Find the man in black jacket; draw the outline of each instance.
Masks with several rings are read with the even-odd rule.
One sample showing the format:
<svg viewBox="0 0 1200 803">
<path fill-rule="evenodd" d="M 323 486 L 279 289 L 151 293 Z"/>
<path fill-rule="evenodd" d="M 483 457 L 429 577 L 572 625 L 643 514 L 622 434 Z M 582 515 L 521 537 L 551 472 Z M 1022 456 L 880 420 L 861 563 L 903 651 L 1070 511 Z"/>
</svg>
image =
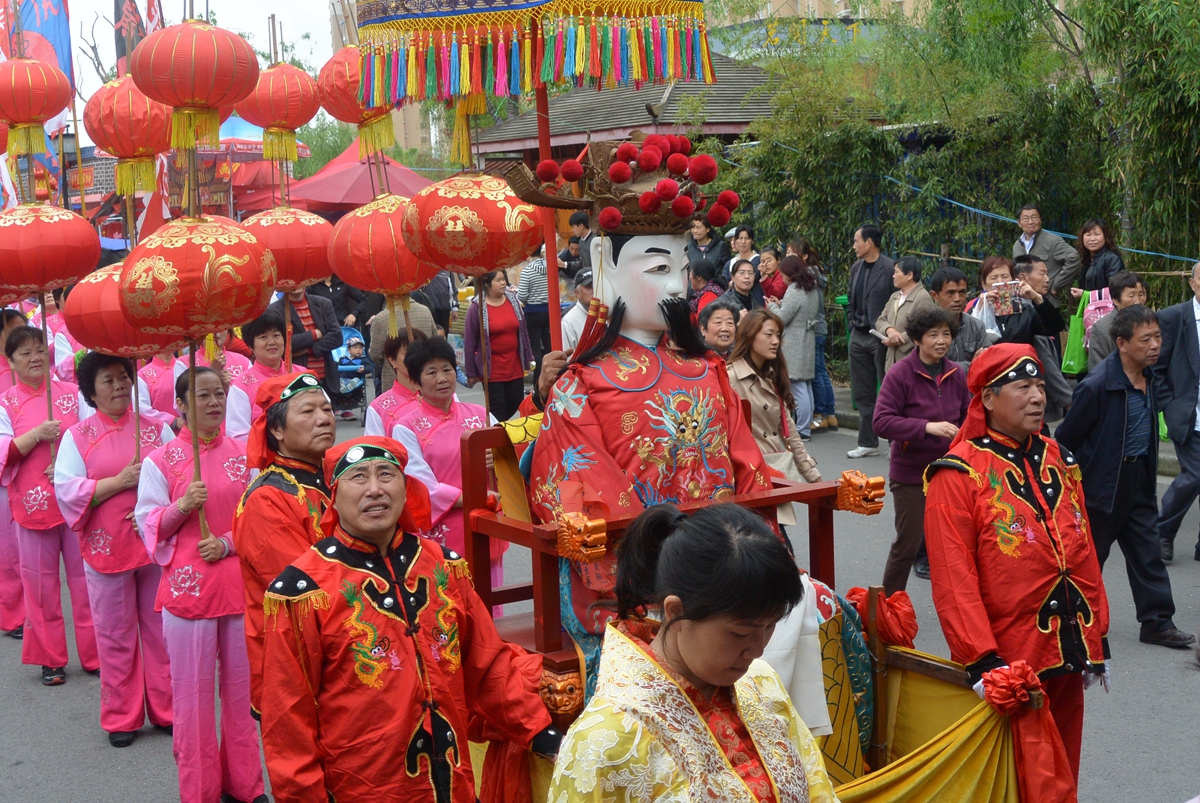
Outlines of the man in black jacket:
<svg viewBox="0 0 1200 803">
<path fill-rule="evenodd" d="M 878 455 L 879 440 L 871 426 L 879 386 L 883 379 L 885 369 L 886 349 L 881 341 L 870 333 L 895 289 L 893 283 L 894 261 L 881 253 L 882 231 L 875 225 L 865 225 L 854 232 L 853 248 L 858 260 L 851 266 L 848 310 L 850 333 L 848 352 L 851 390 L 860 415 L 857 446 L 846 454 L 851 459 Z"/>
<path fill-rule="evenodd" d="M 1164 495 L 1158 522 L 1163 560 L 1170 563 L 1174 556 L 1174 540 L 1184 517 L 1200 493 L 1200 423 L 1197 419 L 1197 406 L 1200 393 L 1200 340 L 1197 329 L 1200 318 L 1200 262 L 1193 266 L 1190 284 L 1195 298 L 1162 310 L 1159 314 L 1163 343 L 1159 361 L 1154 370 L 1160 402 L 1170 438 L 1175 445 L 1181 471 Z M 1200 561 L 1200 542 L 1196 547 L 1194 557 Z"/>
<path fill-rule="evenodd" d="M 322 296 L 308 294 L 302 289 L 286 293 L 288 299 L 293 333 L 292 338 L 293 364 L 305 366 L 319 377 L 332 399 L 341 394 L 337 363 L 332 354 L 343 342 L 341 329 L 331 302 Z M 275 301 L 267 309 L 283 319 L 282 301 Z"/>
<path fill-rule="evenodd" d="M 368 299 L 364 292 L 342 281 L 337 275 L 329 275 L 325 280 L 309 287 L 307 291 L 308 295 L 323 297 L 331 302 L 336 316 L 341 325 L 362 329 L 366 326 L 367 318 Z"/>
<path fill-rule="evenodd" d="M 1143 305 L 1134 305 L 1118 312 L 1112 326 L 1118 351 L 1110 355 L 1075 387 L 1071 408 L 1054 435 L 1061 445 L 1073 451 L 1081 469 L 1086 509 L 1098 560 L 1102 569 L 1114 542 L 1119 545 L 1125 557 L 1142 642 L 1182 649 L 1196 642 L 1194 637 L 1177 629 L 1172 618 L 1175 612 L 1169 577 L 1160 552 L 1157 525 L 1157 408 L 1151 367 L 1158 361 L 1162 340 L 1156 314 Z"/>
</svg>

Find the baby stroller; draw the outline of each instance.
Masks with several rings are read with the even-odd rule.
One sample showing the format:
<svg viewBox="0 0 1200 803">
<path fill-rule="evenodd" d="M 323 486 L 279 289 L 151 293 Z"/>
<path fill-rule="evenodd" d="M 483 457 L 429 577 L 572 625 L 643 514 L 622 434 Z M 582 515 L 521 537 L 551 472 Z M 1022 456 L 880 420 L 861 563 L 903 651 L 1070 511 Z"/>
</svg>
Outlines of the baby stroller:
<svg viewBox="0 0 1200 803">
<path fill-rule="evenodd" d="M 338 392 L 332 399 L 335 412 L 356 411 L 355 417 L 364 425 L 367 407 L 366 388 L 366 379 L 373 379 L 373 367 L 364 349 L 361 361 L 350 358 L 350 344 L 353 339 L 363 344 L 364 338 L 355 327 L 341 326 L 343 341 L 342 345 L 333 351 L 332 356 L 338 364 L 339 378 Z"/>
</svg>

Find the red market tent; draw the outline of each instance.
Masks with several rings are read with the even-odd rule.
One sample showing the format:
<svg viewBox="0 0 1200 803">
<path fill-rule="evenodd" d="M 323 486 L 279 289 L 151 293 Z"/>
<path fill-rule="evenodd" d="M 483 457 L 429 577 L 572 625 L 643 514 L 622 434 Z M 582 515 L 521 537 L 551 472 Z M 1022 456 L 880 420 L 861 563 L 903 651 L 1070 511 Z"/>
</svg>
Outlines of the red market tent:
<svg viewBox="0 0 1200 803">
<path fill-rule="evenodd" d="M 388 158 L 383 159 L 387 173 L 387 184 L 382 188 L 378 186 L 377 174 L 367 161 L 358 159 L 359 146 L 357 138 L 345 151 L 312 176 L 291 184 L 289 196 L 293 204 L 314 212 L 348 210 L 364 205 L 386 190 L 408 198 L 434 182 Z"/>
</svg>

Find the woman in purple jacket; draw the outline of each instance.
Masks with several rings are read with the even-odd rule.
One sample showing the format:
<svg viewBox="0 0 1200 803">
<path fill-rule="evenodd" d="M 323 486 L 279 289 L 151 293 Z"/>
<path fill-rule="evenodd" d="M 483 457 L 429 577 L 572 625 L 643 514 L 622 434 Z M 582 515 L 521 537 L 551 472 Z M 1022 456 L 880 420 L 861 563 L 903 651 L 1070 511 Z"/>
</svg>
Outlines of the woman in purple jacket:
<svg viewBox="0 0 1200 803">
<path fill-rule="evenodd" d="M 883 584 L 887 595 L 905 589 L 909 573 L 924 542 L 924 513 L 925 501 L 923 475 L 928 465 L 945 454 L 966 415 L 970 398 L 963 369 L 945 357 L 953 338 L 949 315 L 938 307 L 916 311 L 907 322 L 906 333 L 917 348 L 900 360 L 885 374 L 874 413 L 873 424 L 878 435 L 891 441 L 889 484 L 894 504 L 896 536 L 891 546 L 884 573 Z"/>
</svg>

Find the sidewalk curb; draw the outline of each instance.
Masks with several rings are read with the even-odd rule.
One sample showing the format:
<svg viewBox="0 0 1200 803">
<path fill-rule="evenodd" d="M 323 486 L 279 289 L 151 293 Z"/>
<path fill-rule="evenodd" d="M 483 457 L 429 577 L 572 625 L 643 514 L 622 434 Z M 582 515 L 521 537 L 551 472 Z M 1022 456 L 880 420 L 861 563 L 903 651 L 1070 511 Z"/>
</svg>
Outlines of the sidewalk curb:
<svg viewBox="0 0 1200 803">
<path fill-rule="evenodd" d="M 1158 476 L 1174 478 L 1180 474 L 1180 468 L 1177 456 L 1173 449 L 1162 448 L 1161 443 L 1158 458 Z M 857 431 L 860 424 L 860 416 L 856 410 L 838 410 L 836 414 L 838 421 L 839 429 L 843 428 Z"/>
</svg>

